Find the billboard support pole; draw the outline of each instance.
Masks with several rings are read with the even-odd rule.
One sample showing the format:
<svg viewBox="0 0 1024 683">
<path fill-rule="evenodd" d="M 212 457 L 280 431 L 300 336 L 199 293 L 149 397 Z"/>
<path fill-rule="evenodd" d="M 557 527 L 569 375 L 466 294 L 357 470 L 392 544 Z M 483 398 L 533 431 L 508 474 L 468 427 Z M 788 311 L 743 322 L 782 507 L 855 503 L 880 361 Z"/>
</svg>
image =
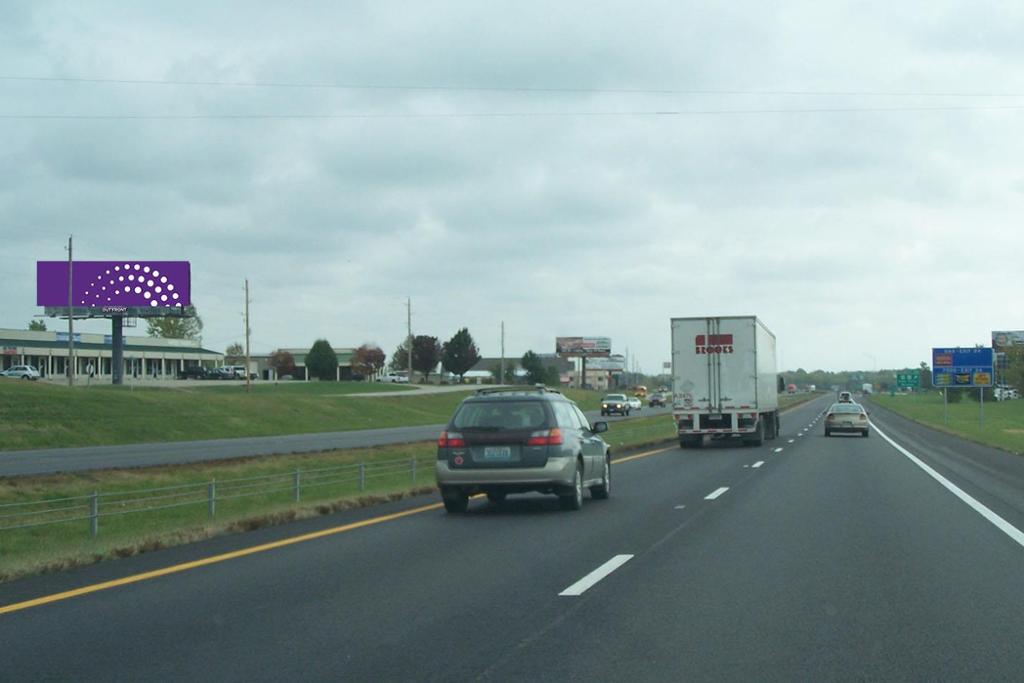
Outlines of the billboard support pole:
<svg viewBox="0 0 1024 683">
<path fill-rule="evenodd" d="M 979 422 L 980 424 L 980 428 L 984 429 L 984 387 L 980 387 L 980 402 L 979 406 L 980 414 Z"/>
<path fill-rule="evenodd" d="M 948 402 L 947 397 L 949 389 L 948 387 L 943 388 L 944 410 L 944 424 L 948 426 Z"/>
<path fill-rule="evenodd" d="M 74 345 L 73 322 L 73 299 L 72 276 L 72 236 L 69 235 L 67 251 L 68 251 L 68 362 L 67 366 L 68 384 L 71 387 L 74 383 Z"/>
<path fill-rule="evenodd" d="M 249 282 L 247 278 L 245 280 L 245 368 L 246 390 L 248 393 L 251 389 L 251 381 L 250 377 L 251 373 L 250 366 L 250 339 L 249 310 L 250 297 L 249 294 Z"/>
<path fill-rule="evenodd" d="M 123 316 L 119 315 L 115 315 L 111 317 L 112 325 L 112 332 L 111 336 L 112 348 L 112 385 L 123 385 L 123 365 L 124 347 L 123 324 Z"/>
</svg>

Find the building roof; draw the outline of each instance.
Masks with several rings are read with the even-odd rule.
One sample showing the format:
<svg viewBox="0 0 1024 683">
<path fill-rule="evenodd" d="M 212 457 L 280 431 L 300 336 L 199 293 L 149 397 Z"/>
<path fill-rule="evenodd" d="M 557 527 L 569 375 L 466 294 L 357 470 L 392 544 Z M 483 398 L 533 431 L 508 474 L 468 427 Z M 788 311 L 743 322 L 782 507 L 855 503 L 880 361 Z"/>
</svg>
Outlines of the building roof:
<svg viewBox="0 0 1024 683">
<path fill-rule="evenodd" d="M 134 351 L 156 353 L 191 353 L 208 354 L 223 356 L 223 353 L 203 348 L 197 345 L 156 345 L 133 343 L 134 338 L 125 336 L 125 351 Z M 10 338 L 3 333 L 7 330 L 0 330 L 0 347 L 14 347 L 28 349 L 50 349 L 66 351 L 68 347 L 67 341 Z M 78 351 L 87 350 L 112 351 L 112 343 L 103 343 L 80 341 L 75 341 L 74 348 Z"/>
</svg>

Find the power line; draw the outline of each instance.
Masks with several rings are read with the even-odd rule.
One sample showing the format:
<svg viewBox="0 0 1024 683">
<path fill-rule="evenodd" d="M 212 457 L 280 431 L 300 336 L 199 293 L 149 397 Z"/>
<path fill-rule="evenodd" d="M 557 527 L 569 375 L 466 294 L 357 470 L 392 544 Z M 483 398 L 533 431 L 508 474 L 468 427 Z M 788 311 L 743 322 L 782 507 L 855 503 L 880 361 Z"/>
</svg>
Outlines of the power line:
<svg viewBox="0 0 1024 683">
<path fill-rule="evenodd" d="M 145 79 L 0 75 L 0 81 L 9 81 L 94 84 L 221 87 L 248 88 L 332 89 L 372 91 L 490 92 L 499 93 L 641 94 L 658 95 L 765 96 L 833 96 L 894 97 L 950 97 L 967 98 L 972 97 L 995 98 L 1006 97 L 1015 98 L 1024 97 L 1024 93 L 969 92 L 957 91 L 891 91 L 869 90 L 759 90 L 727 89 L 624 88 L 548 87 L 526 86 L 496 86 L 377 84 L 322 82 L 243 81 Z"/>
<path fill-rule="evenodd" d="M 364 120 L 387 119 L 532 118 L 570 118 L 589 117 L 602 118 L 659 117 L 773 115 L 798 114 L 937 112 L 978 111 L 1024 111 L 1024 105 L 940 105 L 936 106 L 847 107 L 669 110 L 655 111 L 542 111 L 395 113 L 260 114 L 0 114 L 0 120 L 71 120 L 94 121 L 132 120 L 149 121 L 228 120 Z"/>
</svg>

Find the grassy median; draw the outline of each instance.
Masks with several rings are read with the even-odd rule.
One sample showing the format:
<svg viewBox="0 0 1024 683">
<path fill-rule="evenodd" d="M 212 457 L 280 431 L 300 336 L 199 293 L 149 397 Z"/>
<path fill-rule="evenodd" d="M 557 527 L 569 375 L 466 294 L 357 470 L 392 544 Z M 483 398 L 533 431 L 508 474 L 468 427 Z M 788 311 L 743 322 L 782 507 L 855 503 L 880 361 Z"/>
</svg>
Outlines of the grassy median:
<svg viewBox="0 0 1024 683">
<path fill-rule="evenodd" d="M 908 418 L 939 430 L 977 442 L 1006 450 L 1016 454 L 1024 453 L 1024 400 L 1015 400 L 984 403 L 984 425 L 980 421 L 981 405 L 976 401 L 966 398 L 958 402 L 948 404 L 948 420 L 944 416 L 943 397 L 937 392 L 912 394 L 900 394 L 895 396 L 877 395 L 871 398 L 872 402 Z"/>
<path fill-rule="evenodd" d="M 0 582 L 24 575 L 58 570 L 194 541 L 220 534 L 244 531 L 431 491 L 435 485 L 433 465 L 437 450 L 432 442 L 398 446 L 345 450 L 303 455 L 287 455 L 188 465 L 9 478 L 0 483 L 0 527 L 57 519 L 72 519 L 54 524 L 23 529 L 0 530 Z M 665 415 L 612 422 L 605 436 L 614 451 L 675 437 L 671 419 Z M 97 537 L 90 535 L 90 500 L 76 498 L 96 491 L 100 493 Z M 28 508 L 10 504 L 69 498 L 71 499 Z M 209 484 L 214 483 L 215 512 L 209 515 Z M 300 502 L 294 502 L 295 471 L 299 474 Z M 186 503 L 182 506 L 149 511 L 141 508 Z M 363 487 L 359 485 L 358 463 L 364 463 Z M 414 482 L 412 461 L 416 464 Z"/>
<path fill-rule="evenodd" d="M 417 395 L 417 391 L 391 385 L 345 382 L 295 382 L 278 384 L 262 383 L 248 393 L 243 386 L 192 385 L 180 387 L 79 386 L 71 387 L 38 382 L 0 381 L 0 451 L 7 450 L 106 445 L 265 436 L 421 425 L 446 422 L 460 401 L 474 389 L 456 392 Z M 564 392 L 586 409 L 597 408 L 600 396 L 597 392 L 568 390 Z M 368 391 L 394 391 L 396 396 L 360 397 L 356 394 Z"/>
</svg>

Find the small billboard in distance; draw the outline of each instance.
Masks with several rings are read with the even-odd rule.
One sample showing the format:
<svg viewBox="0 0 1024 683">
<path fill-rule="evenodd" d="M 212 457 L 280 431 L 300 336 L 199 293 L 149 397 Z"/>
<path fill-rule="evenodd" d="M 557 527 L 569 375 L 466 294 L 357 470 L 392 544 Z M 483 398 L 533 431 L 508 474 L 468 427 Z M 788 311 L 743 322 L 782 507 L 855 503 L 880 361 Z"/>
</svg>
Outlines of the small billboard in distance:
<svg viewBox="0 0 1024 683">
<path fill-rule="evenodd" d="M 611 340 L 607 337 L 556 337 L 556 353 L 562 357 L 585 356 L 589 357 L 600 356 L 609 356 L 611 349 Z"/>
</svg>

